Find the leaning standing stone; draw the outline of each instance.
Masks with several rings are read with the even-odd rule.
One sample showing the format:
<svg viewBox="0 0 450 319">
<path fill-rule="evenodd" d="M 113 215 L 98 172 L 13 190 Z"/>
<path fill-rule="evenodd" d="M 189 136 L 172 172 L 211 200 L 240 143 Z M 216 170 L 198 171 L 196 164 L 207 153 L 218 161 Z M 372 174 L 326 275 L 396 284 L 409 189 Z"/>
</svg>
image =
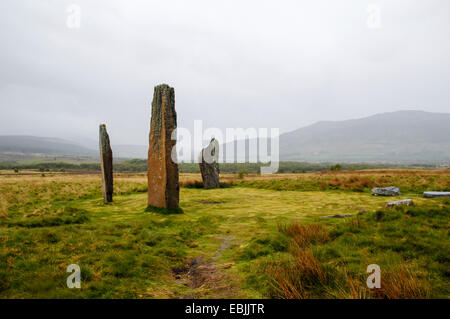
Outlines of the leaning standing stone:
<svg viewBox="0 0 450 319">
<path fill-rule="evenodd" d="M 148 203 L 149 209 L 156 208 L 171 211 L 179 211 L 179 185 L 178 168 L 176 156 L 176 135 L 172 140 L 172 134 L 177 125 L 177 120 L 175 108 L 175 100 L 174 89 L 164 84 L 155 87 L 152 105 L 151 124 L 149 141 L 148 164 Z"/>
<path fill-rule="evenodd" d="M 101 124 L 99 128 L 99 140 L 100 158 L 102 178 L 102 188 L 103 198 L 105 203 L 112 202 L 113 190 L 113 155 L 111 150 L 109 137 L 106 128 L 106 124 Z"/>
<path fill-rule="evenodd" d="M 218 162 L 219 154 L 219 143 L 213 138 L 212 138 L 209 145 L 201 151 L 199 164 L 204 186 L 205 189 L 218 188 L 220 187 L 219 178 L 219 166 Z"/>
</svg>

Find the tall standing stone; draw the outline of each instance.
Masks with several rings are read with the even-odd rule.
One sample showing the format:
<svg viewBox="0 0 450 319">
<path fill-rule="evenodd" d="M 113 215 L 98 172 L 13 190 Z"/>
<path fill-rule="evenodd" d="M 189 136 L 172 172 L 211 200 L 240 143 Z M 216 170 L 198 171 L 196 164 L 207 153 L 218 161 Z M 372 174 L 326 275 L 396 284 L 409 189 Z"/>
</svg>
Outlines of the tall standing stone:
<svg viewBox="0 0 450 319">
<path fill-rule="evenodd" d="M 212 138 L 208 146 L 201 151 L 199 164 L 204 186 L 205 189 L 218 188 L 220 187 L 219 178 L 219 166 L 218 162 L 219 156 L 219 145 L 218 141 Z"/>
<path fill-rule="evenodd" d="M 176 139 L 172 140 L 172 133 L 176 128 L 177 124 L 177 120 L 175 108 L 175 98 L 174 89 L 164 84 L 155 87 L 152 105 L 151 124 L 150 130 L 148 160 L 148 204 L 149 208 L 155 207 L 178 211 L 179 209 L 179 186 L 178 167 L 176 157 Z M 173 154 L 174 158 L 172 160 L 172 150 L 174 150 Z"/>
<path fill-rule="evenodd" d="M 99 140 L 100 158 L 102 178 L 102 188 L 103 198 L 105 203 L 112 202 L 113 190 L 113 156 L 108 133 L 107 132 L 105 124 L 101 124 L 99 128 Z"/>
</svg>

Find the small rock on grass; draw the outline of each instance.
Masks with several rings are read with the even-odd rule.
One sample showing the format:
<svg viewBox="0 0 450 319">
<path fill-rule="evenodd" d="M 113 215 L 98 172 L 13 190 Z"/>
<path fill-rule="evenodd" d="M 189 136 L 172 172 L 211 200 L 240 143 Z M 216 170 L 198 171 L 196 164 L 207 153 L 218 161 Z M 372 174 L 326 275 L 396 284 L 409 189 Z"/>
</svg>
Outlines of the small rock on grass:
<svg viewBox="0 0 450 319">
<path fill-rule="evenodd" d="M 405 200 L 401 200 L 390 202 L 386 204 L 386 208 L 391 208 L 395 206 L 404 205 L 410 206 L 414 204 L 413 203 L 412 199 L 403 199 Z"/>
<path fill-rule="evenodd" d="M 424 192 L 423 195 L 426 198 L 445 197 L 450 196 L 450 192 L 446 192 L 430 191 L 426 191 L 428 192 Z"/>
<path fill-rule="evenodd" d="M 371 191 L 373 196 L 391 196 L 400 195 L 400 189 L 394 186 L 390 186 L 392 187 L 386 187 L 382 188 L 378 187 L 372 189 Z"/>
</svg>

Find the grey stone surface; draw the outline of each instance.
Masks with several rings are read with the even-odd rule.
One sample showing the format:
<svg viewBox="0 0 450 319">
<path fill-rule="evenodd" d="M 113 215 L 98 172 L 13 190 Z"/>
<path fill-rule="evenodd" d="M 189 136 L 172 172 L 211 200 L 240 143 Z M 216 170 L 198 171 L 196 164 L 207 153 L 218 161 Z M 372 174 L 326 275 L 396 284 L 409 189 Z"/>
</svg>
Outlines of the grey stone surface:
<svg viewBox="0 0 450 319">
<path fill-rule="evenodd" d="M 395 206 L 404 205 L 409 206 L 413 205 L 413 203 L 412 199 L 405 199 L 403 200 L 395 201 L 387 203 L 386 206 L 387 208 L 391 208 Z"/>
<path fill-rule="evenodd" d="M 102 179 L 102 190 L 103 198 L 105 203 L 112 202 L 113 192 L 113 156 L 108 133 L 107 132 L 105 124 L 101 124 L 99 128 L 99 142 L 100 156 Z"/>
<path fill-rule="evenodd" d="M 423 195 L 426 199 L 427 198 L 443 197 L 447 197 L 450 196 L 450 192 L 446 192 L 432 191 L 426 191 L 428 192 L 424 192 Z"/>
<path fill-rule="evenodd" d="M 378 187 L 371 189 L 372 195 L 379 196 L 394 196 L 399 195 L 401 194 L 400 189 L 394 186 L 389 186 L 391 187 L 384 187 L 382 188 Z"/>
<path fill-rule="evenodd" d="M 212 138 L 208 146 L 201 151 L 199 164 L 204 186 L 205 189 L 218 188 L 220 187 L 219 178 L 219 165 L 218 161 L 219 157 L 219 145 L 218 141 Z"/>
<path fill-rule="evenodd" d="M 172 135 L 177 126 L 177 117 L 175 109 L 175 89 L 165 84 L 155 86 L 152 104 L 151 125 L 150 130 L 148 160 L 148 206 L 167 209 L 173 211 L 179 211 L 179 176 L 177 159 L 171 157 L 176 156 L 176 152 L 172 152 L 176 146 L 176 139 L 172 139 Z"/>
</svg>

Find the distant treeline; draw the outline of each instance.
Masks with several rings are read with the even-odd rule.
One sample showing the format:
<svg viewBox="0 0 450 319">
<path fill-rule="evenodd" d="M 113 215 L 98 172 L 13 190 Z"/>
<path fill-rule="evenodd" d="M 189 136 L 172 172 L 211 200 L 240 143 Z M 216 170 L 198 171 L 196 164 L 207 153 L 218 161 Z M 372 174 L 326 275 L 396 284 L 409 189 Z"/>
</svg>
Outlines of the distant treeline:
<svg viewBox="0 0 450 319">
<path fill-rule="evenodd" d="M 435 165 L 408 165 L 408 166 L 381 164 L 345 164 L 323 163 L 289 162 L 280 162 L 279 167 L 279 173 L 301 173 L 332 170 L 338 171 L 341 170 L 356 170 L 380 168 L 399 168 L 414 167 L 435 168 Z M 57 171 L 63 172 L 68 171 L 100 171 L 100 163 L 85 163 L 77 164 L 61 162 L 50 162 L 48 163 L 39 163 L 15 165 L 13 164 L 4 164 L 0 163 L 0 169 L 10 169 L 18 171 L 25 169 L 29 169 L 38 170 L 42 172 Z M 223 173 L 258 173 L 261 166 L 266 166 L 269 164 L 255 163 L 220 163 L 220 171 Z M 133 159 L 114 164 L 114 171 L 119 172 L 143 172 L 147 171 L 147 161 L 144 159 Z M 189 173 L 199 173 L 199 167 L 198 163 L 180 163 L 179 168 L 180 172 Z"/>
</svg>

